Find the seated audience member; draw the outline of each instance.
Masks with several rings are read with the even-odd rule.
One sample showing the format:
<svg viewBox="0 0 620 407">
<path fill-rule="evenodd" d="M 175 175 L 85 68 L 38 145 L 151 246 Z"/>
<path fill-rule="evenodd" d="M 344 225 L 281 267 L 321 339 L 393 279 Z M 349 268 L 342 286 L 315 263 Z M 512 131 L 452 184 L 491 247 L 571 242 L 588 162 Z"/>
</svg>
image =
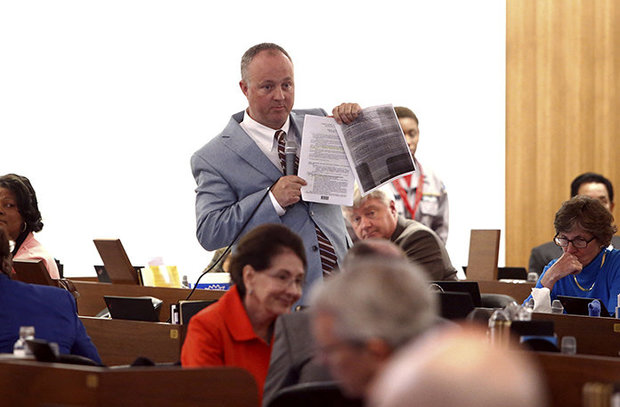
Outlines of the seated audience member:
<svg viewBox="0 0 620 407">
<path fill-rule="evenodd" d="M 365 398 L 371 381 L 398 349 L 427 330 L 437 322 L 437 307 L 436 300 L 424 280 L 423 272 L 408 261 L 394 259 L 387 261 L 383 258 L 364 258 L 349 264 L 352 271 L 344 272 L 330 278 L 311 292 L 311 325 L 317 347 L 317 355 L 327 366 L 332 376 L 347 396 Z"/>
<path fill-rule="evenodd" d="M 544 381 L 538 367 L 527 353 L 510 351 L 490 345 L 483 330 L 465 328 L 444 330 L 421 338 L 394 357 L 372 386 L 368 406 L 373 407 L 406 407 L 410 406 L 423 407 L 543 407 L 547 405 L 547 397 L 543 385 Z"/>
<path fill-rule="evenodd" d="M 571 184 L 571 197 L 579 195 L 584 195 L 599 200 L 608 211 L 612 212 L 614 208 L 614 192 L 612 183 L 602 175 L 590 172 L 587 172 L 576 177 Z M 553 241 L 549 241 L 532 249 L 529 261 L 529 272 L 536 272 L 539 276 L 545 267 L 551 260 L 559 258 L 562 254 L 562 249 Z M 617 248 L 620 248 L 620 236 L 614 236 L 612 239 L 612 245 Z"/>
<path fill-rule="evenodd" d="M 13 255 L 13 260 L 43 260 L 52 279 L 60 279 L 58 267 L 54 259 L 35 238 L 32 233 L 42 231 L 43 225 L 35 192 L 28 178 L 14 174 L 8 174 L 0 177 L 0 225 L 6 229 L 9 239 L 14 242 Z"/>
<path fill-rule="evenodd" d="M 240 241 L 231 258 L 230 265 L 230 273 L 233 286 L 218 302 L 202 310 L 190 320 L 187 335 L 182 349 L 181 360 L 183 366 L 234 366 L 247 369 L 254 377 L 258 385 L 260 399 L 267 373 L 272 345 L 274 325 L 278 316 L 289 312 L 296 301 L 300 298 L 305 275 L 306 263 L 305 250 L 301 238 L 285 226 L 277 224 L 264 224 L 248 232 Z"/>
<path fill-rule="evenodd" d="M 310 330 L 309 312 L 304 311 L 281 315 L 276 321 L 274 343 L 264 389 L 263 406 L 267 406 L 280 390 L 296 384 L 312 382 L 331 381 L 331 377 L 323 364 L 318 363 L 315 359 L 315 346 Z M 379 256 L 387 260 L 396 259 L 407 259 L 401 249 L 392 242 L 382 239 L 368 239 L 355 243 L 345 256 L 343 263 L 343 271 L 349 271 L 347 265 L 352 268 L 355 263 L 364 257 Z"/>
<path fill-rule="evenodd" d="M 563 254 L 557 259 L 550 262 L 537 282 L 537 288 L 547 287 L 551 292 L 551 301 L 559 295 L 575 296 L 600 299 L 609 310 L 615 310 L 618 294 L 620 294 L 620 250 L 609 248 L 610 241 L 617 229 L 612 215 L 598 200 L 585 196 L 577 196 L 564 202 L 556 214 L 554 224 L 556 232 L 554 239 L 555 243 L 562 248 Z M 524 301 L 529 301 L 531 296 Z"/>
<path fill-rule="evenodd" d="M 380 189 L 374 191 L 362 197 L 357 188 L 354 195 L 354 202 L 352 207 L 344 208 L 344 212 L 359 239 L 378 238 L 389 239 L 400 247 L 405 253 L 409 260 L 420 266 L 426 272 L 427 280 L 433 281 L 450 280 L 456 280 L 456 270 L 452 265 L 444 244 L 435 232 L 417 221 L 404 218 L 398 215 L 392 194 Z"/>
<path fill-rule="evenodd" d="M 399 106 L 394 108 L 414 160 L 417 171 L 392 182 L 398 214 L 408 219 L 413 219 L 425 225 L 435 232 L 445 244 L 447 240 L 449 228 L 449 208 L 447 191 L 443 182 L 430 168 L 421 165 L 416 156 L 416 152 L 419 139 L 419 124 L 417 116 L 408 108 Z"/>
<path fill-rule="evenodd" d="M 58 343 L 60 354 L 72 354 L 87 357 L 100 364 L 101 360 L 95 347 L 88 336 L 84 327 L 77 315 L 76 303 L 72 295 L 66 290 L 54 287 L 24 283 L 10 279 L 12 264 L 8 238 L 4 228 L 0 227 L 0 353 L 12 353 L 14 343 L 19 339 L 20 326 L 34 326 L 36 338 Z"/>
</svg>

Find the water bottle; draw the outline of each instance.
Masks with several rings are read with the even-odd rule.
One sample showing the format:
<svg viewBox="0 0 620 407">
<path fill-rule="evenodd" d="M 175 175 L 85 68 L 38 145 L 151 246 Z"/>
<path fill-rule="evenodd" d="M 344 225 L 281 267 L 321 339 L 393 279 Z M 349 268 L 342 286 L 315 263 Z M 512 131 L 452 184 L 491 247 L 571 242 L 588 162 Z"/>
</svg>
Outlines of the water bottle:
<svg viewBox="0 0 620 407">
<path fill-rule="evenodd" d="M 577 347 L 576 338 L 573 336 L 564 336 L 561 340 L 561 353 L 566 354 L 572 355 L 576 354 Z"/>
<path fill-rule="evenodd" d="M 503 310 L 499 309 L 495 310 L 489 319 L 488 323 L 489 331 L 489 338 L 491 343 L 495 345 L 501 345 L 499 346 L 507 345 L 510 333 L 510 320 L 507 313 Z"/>
<path fill-rule="evenodd" d="M 554 314 L 562 314 L 564 313 L 564 309 L 562 303 L 559 301 L 561 300 L 555 299 L 557 300 L 553 300 L 551 307 L 551 313 Z"/>
<path fill-rule="evenodd" d="M 14 346 L 13 351 L 14 356 L 22 358 L 32 355 L 32 353 L 25 340 L 34 339 L 35 332 L 35 328 L 32 326 L 21 326 L 19 332 L 19 339 L 15 342 Z"/>
</svg>

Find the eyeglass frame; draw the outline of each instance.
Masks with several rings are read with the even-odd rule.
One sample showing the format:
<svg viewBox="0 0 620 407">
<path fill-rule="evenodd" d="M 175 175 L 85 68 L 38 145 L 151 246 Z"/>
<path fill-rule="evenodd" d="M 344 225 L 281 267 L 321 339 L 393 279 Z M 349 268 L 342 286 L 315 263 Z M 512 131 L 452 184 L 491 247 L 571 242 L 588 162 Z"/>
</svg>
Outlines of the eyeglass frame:
<svg viewBox="0 0 620 407">
<path fill-rule="evenodd" d="M 568 247 L 572 242 L 573 247 L 577 249 L 582 249 L 586 248 L 589 243 L 596 239 L 596 236 L 593 236 L 591 239 L 587 240 L 579 236 L 576 238 L 571 240 L 566 238 L 567 237 L 558 237 L 559 233 L 555 233 L 557 234 L 554 237 L 554 242 L 557 246 L 562 247 Z M 582 241 L 586 243 L 583 247 L 575 245 L 575 241 Z M 566 245 L 561 245 L 558 240 L 560 239 L 564 240 L 566 241 Z"/>
</svg>

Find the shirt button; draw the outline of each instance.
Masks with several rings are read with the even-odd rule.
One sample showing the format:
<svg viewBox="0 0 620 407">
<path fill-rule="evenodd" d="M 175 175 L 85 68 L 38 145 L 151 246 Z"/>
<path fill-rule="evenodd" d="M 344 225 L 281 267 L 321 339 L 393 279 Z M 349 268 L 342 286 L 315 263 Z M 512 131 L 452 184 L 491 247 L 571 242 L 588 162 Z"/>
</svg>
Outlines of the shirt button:
<svg viewBox="0 0 620 407">
<path fill-rule="evenodd" d="M 312 251 L 316 252 L 318 250 L 318 246 L 317 245 L 313 245 L 312 247 Z"/>
</svg>

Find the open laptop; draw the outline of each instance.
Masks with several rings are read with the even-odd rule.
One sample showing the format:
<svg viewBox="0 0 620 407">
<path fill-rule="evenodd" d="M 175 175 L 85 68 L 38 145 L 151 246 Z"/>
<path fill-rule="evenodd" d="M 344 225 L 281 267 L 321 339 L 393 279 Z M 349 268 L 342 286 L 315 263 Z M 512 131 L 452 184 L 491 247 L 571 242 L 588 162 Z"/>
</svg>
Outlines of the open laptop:
<svg viewBox="0 0 620 407">
<path fill-rule="evenodd" d="M 114 296 L 104 295 L 104 300 L 107 306 L 109 312 L 112 319 L 119 319 L 143 321 L 155 322 L 159 322 L 159 317 L 162 301 L 152 297 L 134 297 Z"/>
<path fill-rule="evenodd" d="M 600 315 L 603 317 L 610 317 L 610 314 L 606 308 L 604 303 L 599 299 L 595 298 L 591 298 L 568 296 L 558 295 L 557 297 L 562 304 L 567 314 L 583 315 L 588 316 L 589 312 L 588 306 L 593 300 L 597 299 L 601 306 L 601 311 Z"/>
<path fill-rule="evenodd" d="M 469 293 L 461 292 L 447 292 L 437 292 L 439 302 L 440 314 L 443 318 L 451 320 L 458 320 L 465 319 L 470 312 L 474 310 L 474 305 L 471 297 Z"/>
<path fill-rule="evenodd" d="M 94 239 L 94 243 L 104 264 L 105 270 L 111 283 L 137 285 L 142 285 L 140 275 L 132 265 L 121 243 L 120 239 Z"/>
<path fill-rule="evenodd" d="M 34 284 L 54 286 L 58 286 L 57 281 L 51 278 L 43 260 L 13 260 L 13 268 L 15 272 L 13 279 L 27 283 Z"/>
<path fill-rule="evenodd" d="M 438 285 L 444 292 L 454 292 L 467 293 L 471 296 L 474 307 L 482 307 L 482 302 L 479 287 L 477 282 L 473 281 L 434 281 L 430 284 Z"/>
</svg>

